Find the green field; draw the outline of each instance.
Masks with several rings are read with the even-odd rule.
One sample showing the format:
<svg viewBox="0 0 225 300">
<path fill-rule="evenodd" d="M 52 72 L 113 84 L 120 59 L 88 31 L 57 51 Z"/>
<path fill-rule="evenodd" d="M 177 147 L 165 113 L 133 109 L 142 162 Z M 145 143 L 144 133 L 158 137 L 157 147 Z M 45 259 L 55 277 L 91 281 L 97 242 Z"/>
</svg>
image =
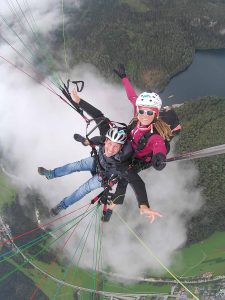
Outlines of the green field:
<svg viewBox="0 0 225 300">
<path fill-rule="evenodd" d="M 57 264 L 53 263 L 50 265 L 37 261 L 33 260 L 33 262 L 43 270 L 47 271 L 50 274 L 59 279 L 61 279 L 68 283 L 79 286 L 95 290 L 100 290 L 113 292 L 118 293 L 166 293 L 170 291 L 170 286 L 161 284 L 159 285 L 155 285 L 146 283 L 140 284 L 137 283 L 128 285 L 110 282 L 105 279 L 103 279 L 97 275 L 93 271 L 89 271 L 80 269 L 76 269 L 76 267 L 70 268 L 67 276 L 65 278 L 65 271 L 62 267 Z M 73 289 L 69 287 L 63 286 L 48 278 L 47 278 L 36 269 L 28 269 L 24 267 L 22 268 L 10 259 L 10 261 L 13 265 L 18 267 L 24 274 L 34 281 L 37 286 L 41 285 L 41 289 L 51 300 L 57 293 L 57 299 L 63 299 L 63 296 L 67 295 L 67 299 L 73 299 Z M 90 294 L 86 292 L 82 292 L 84 298 L 86 294 L 87 299 L 90 299 Z M 96 278 L 98 282 L 98 288 L 96 288 Z"/>
<path fill-rule="evenodd" d="M 225 232 L 216 232 L 211 236 L 207 239 L 203 241 L 185 248 L 185 249 L 178 251 L 178 252 L 175 258 L 176 263 L 175 263 L 173 268 L 178 275 L 186 277 L 202 275 L 200 274 L 207 272 L 212 272 L 214 276 L 225 275 Z"/>
<path fill-rule="evenodd" d="M 224 248 L 225 232 L 216 232 L 209 238 L 199 243 L 186 248 L 177 252 L 175 259 L 177 263 L 173 267 L 169 268 L 178 275 L 186 277 L 191 276 L 197 276 L 207 272 L 213 272 L 213 275 L 221 275 L 225 273 L 225 253 Z M 74 285 L 91 289 L 96 290 L 96 279 L 97 281 L 98 290 L 120 293 L 168 293 L 172 285 L 162 284 L 135 283 L 125 284 L 110 281 L 100 275 L 96 275 L 95 271 L 89 270 L 84 270 L 74 266 L 69 266 L 68 263 L 63 266 L 53 262 L 48 264 L 41 262 L 37 259 L 32 259 L 33 263 L 45 271 L 57 278 Z M 36 269 L 28 268 L 26 264 L 21 269 L 14 261 L 9 260 L 15 265 L 38 286 L 41 285 L 41 290 L 50 298 L 57 294 L 57 299 L 62 299 L 66 296 L 68 300 L 73 298 L 74 291 L 71 287 L 62 286 L 47 278 Z M 82 299 L 90 299 L 90 294 L 86 292 L 82 292 Z M 169 277 L 167 273 L 166 275 L 167 279 Z"/>
<path fill-rule="evenodd" d="M 212 272 L 214 276 L 225 274 L 225 253 L 224 249 L 225 237 L 225 232 L 215 232 L 210 238 L 179 251 L 175 257 L 176 263 L 173 267 L 169 268 L 179 276 L 187 277 L 198 276 L 206 272 Z M 96 273 L 91 270 L 84 270 L 74 266 L 67 269 L 67 264 L 63 267 L 56 263 L 49 265 L 34 259 L 33 262 L 43 270 L 47 271 L 55 277 L 75 285 L 96 290 Z M 170 291 L 171 285 L 161 284 L 136 283 L 122 284 L 110 281 L 98 274 L 98 290 L 108 291 L 118 293 L 166 293 Z M 66 295 L 68 299 L 72 299 L 73 295 L 73 289 L 69 287 L 61 287 L 52 280 L 44 277 L 38 270 L 23 268 L 22 271 L 38 285 L 42 282 L 41 287 L 42 291 L 51 298 L 57 293 L 59 299 Z M 83 293 L 85 299 L 89 297 L 87 293 Z M 168 274 L 165 275 L 168 279 Z"/>
<path fill-rule="evenodd" d="M 212 272 L 214 276 L 225 275 L 225 232 L 215 232 L 212 236 L 205 240 L 177 252 L 175 258 L 176 264 L 169 269 L 173 271 L 179 276 L 184 277 L 198 276 L 207 272 Z M 170 291 L 170 285 L 153 284 L 143 283 L 132 283 L 128 285 L 116 283 L 100 279 L 101 290 L 114 292 L 139 293 L 161 293 Z M 74 270 L 71 269 L 66 280 L 66 281 L 79 286 L 90 288 L 95 288 L 95 284 L 96 276 L 93 271 L 86 271 L 79 269 L 73 276 Z M 60 267 L 57 264 L 52 270 L 52 274 L 56 274 L 56 277 L 62 278 L 63 274 Z M 46 269 L 46 266 L 42 265 L 43 269 Z M 167 279 L 169 277 L 167 273 L 166 275 Z"/>
</svg>

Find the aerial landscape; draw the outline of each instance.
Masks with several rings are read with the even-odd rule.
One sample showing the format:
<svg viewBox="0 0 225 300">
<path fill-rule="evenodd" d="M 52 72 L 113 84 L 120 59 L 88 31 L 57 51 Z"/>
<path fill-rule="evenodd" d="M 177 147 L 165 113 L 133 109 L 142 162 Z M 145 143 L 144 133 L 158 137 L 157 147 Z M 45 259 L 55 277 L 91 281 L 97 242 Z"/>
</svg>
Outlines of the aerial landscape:
<svg viewBox="0 0 225 300">
<path fill-rule="evenodd" d="M 27 0 L 2 0 L 0 10 L 0 66 L 1 82 L 0 117 L 0 299 L 13 300 L 33 299 L 96 300 L 110 299 L 165 300 L 178 299 L 225 300 L 225 84 L 225 0 L 49 0 L 45 1 Z"/>
</svg>

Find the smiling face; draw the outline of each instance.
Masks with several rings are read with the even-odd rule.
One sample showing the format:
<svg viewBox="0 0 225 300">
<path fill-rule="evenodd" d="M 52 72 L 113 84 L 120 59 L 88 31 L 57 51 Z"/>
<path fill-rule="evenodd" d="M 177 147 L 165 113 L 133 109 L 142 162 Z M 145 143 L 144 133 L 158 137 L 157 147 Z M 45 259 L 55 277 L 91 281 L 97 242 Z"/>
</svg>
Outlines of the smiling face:
<svg viewBox="0 0 225 300">
<path fill-rule="evenodd" d="M 156 115 L 156 112 L 152 110 L 152 108 L 145 106 L 147 107 L 142 106 L 144 107 L 138 107 L 137 111 L 138 115 L 137 114 L 138 120 L 139 121 L 141 125 L 147 126 L 151 124 L 153 122 Z"/>
<path fill-rule="evenodd" d="M 119 153 L 123 145 L 112 141 L 110 139 L 106 139 L 105 144 L 105 153 L 103 153 L 107 156 L 105 157 L 110 157 L 117 154 L 118 153 Z"/>
</svg>

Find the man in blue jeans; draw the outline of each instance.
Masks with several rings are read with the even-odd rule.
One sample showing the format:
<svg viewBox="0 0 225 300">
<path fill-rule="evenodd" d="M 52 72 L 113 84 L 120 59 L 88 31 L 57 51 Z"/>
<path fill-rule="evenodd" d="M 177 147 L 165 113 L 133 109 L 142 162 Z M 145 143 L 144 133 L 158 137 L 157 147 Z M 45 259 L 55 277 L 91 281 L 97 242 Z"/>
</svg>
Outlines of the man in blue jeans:
<svg viewBox="0 0 225 300">
<path fill-rule="evenodd" d="M 146 214 L 153 222 L 156 216 L 157 217 L 161 215 L 157 212 L 151 210 L 148 201 L 147 194 L 144 182 L 134 169 L 130 167 L 133 151 L 130 143 L 127 139 L 126 133 L 123 128 L 115 127 L 110 127 L 108 119 L 103 116 L 101 112 L 82 99 L 77 100 L 79 97 L 74 90 L 71 95 L 75 102 L 78 102 L 81 108 L 86 111 L 92 112 L 92 117 L 99 118 L 104 117 L 104 122 L 99 126 L 100 134 L 99 140 L 94 142 L 99 148 L 97 155 L 97 157 L 89 157 L 76 162 L 65 165 L 61 167 L 50 170 L 40 167 L 38 169 L 39 174 L 44 176 L 48 179 L 52 179 L 70 174 L 74 172 L 86 171 L 90 171 L 93 176 L 76 190 L 70 196 L 66 197 L 53 208 L 51 210 L 52 214 L 56 216 L 60 212 L 81 199 L 87 194 L 94 190 L 103 186 L 103 180 L 112 178 L 116 176 L 121 180 L 128 182 L 134 190 L 138 203 L 141 214 Z M 84 143 L 87 142 L 84 138 Z"/>
</svg>

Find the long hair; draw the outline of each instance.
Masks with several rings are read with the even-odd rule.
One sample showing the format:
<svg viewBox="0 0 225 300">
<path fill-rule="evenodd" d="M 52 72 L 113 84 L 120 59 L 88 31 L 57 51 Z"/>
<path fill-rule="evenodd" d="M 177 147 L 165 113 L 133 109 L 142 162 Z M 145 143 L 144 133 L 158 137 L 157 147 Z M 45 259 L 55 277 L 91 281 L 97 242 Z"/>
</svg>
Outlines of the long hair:
<svg viewBox="0 0 225 300">
<path fill-rule="evenodd" d="M 169 141 L 173 135 L 172 131 L 169 125 L 165 122 L 159 117 L 155 117 L 152 123 L 154 127 L 158 133 L 164 140 L 168 140 Z M 130 126 L 135 123 L 135 125 L 138 121 L 138 115 L 137 115 L 130 121 L 129 126 Z"/>
<path fill-rule="evenodd" d="M 160 118 L 156 118 L 156 120 L 153 124 L 153 125 L 161 137 L 165 140 L 170 140 L 173 135 L 172 131 L 170 127 L 170 125 L 169 125 L 165 122 L 159 117 Z"/>
</svg>

